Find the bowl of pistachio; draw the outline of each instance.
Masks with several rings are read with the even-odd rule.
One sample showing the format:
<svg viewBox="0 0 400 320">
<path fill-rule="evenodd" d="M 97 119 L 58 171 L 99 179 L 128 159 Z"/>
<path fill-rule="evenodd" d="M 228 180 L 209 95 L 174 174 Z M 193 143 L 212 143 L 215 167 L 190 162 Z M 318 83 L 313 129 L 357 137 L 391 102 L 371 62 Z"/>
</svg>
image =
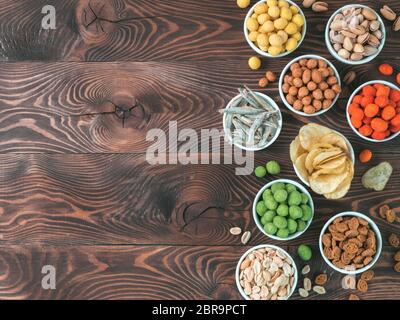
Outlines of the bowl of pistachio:
<svg viewBox="0 0 400 320">
<path fill-rule="evenodd" d="M 358 65 L 370 62 L 377 57 L 384 47 L 386 38 L 386 32 L 384 24 L 380 16 L 374 10 L 367 6 L 358 4 L 350 4 L 338 9 L 330 18 L 326 26 L 325 35 L 325 42 L 330 53 L 338 60 L 343 63 L 353 65 Z"/>
</svg>

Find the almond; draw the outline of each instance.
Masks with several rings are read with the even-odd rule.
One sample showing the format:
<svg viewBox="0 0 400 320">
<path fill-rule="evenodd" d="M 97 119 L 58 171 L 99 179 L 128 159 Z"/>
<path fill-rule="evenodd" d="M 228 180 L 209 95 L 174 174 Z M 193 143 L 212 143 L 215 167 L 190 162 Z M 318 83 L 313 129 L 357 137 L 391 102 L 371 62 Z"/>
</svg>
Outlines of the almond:
<svg viewBox="0 0 400 320">
<path fill-rule="evenodd" d="M 400 17 L 398 17 L 395 21 L 393 25 L 393 30 L 397 32 L 398 31 L 400 30 Z"/>
<path fill-rule="evenodd" d="M 344 75 L 343 81 L 348 85 L 354 81 L 356 77 L 356 73 L 353 71 L 348 72 L 345 76 Z"/>
<path fill-rule="evenodd" d="M 394 21 L 396 18 L 396 14 L 389 6 L 385 5 L 379 10 L 384 18 L 390 21 Z"/>
<path fill-rule="evenodd" d="M 319 1 L 320 2 L 315 2 L 312 6 L 312 10 L 315 12 L 324 12 L 328 11 L 329 7 L 328 9 L 328 3 Z"/>
</svg>

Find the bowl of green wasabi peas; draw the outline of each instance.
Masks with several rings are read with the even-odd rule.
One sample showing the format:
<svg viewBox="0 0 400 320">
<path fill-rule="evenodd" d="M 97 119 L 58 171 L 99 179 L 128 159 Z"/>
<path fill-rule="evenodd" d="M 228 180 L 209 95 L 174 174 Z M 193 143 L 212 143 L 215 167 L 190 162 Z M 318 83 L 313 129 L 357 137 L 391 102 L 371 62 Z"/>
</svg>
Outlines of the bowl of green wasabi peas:
<svg viewBox="0 0 400 320">
<path fill-rule="evenodd" d="M 269 182 L 261 189 L 256 196 L 253 205 L 253 218 L 258 228 L 267 236 L 273 239 L 283 241 L 291 240 L 297 238 L 307 230 L 313 220 L 314 212 L 314 204 L 311 196 L 305 187 L 295 181 L 287 179 L 280 179 Z"/>
</svg>

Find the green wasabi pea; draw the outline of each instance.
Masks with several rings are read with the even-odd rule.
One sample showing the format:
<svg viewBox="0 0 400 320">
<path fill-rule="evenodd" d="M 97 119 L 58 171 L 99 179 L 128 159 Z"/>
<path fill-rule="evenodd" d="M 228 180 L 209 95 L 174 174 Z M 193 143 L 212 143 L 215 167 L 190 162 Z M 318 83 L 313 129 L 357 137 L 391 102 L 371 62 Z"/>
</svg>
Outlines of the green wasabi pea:
<svg viewBox="0 0 400 320">
<path fill-rule="evenodd" d="M 281 182 L 278 182 L 274 184 L 271 186 L 271 190 L 273 194 L 274 193 L 278 190 L 285 189 L 285 184 Z"/>
<path fill-rule="evenodd" d="M 266 225 L 265 224 L 273 221 L 273 219 L 276 215 L 277 214 L 273 211 L 271 210 L 267 210 L 269 211 L 266 211 L 264 215 L 262 216 L 261 220 L 262 224 Z"/>
<path fill-rule="evenodd" d="M 267 234 L 271 235 L 275 235 L 278 229 L 273 223 L 268 223 L 264 225 L 264 229 Z"/>
<path fill-rule="evenodd" d="M 255 169 L 255 173 L 256 177 L 260 178 L 264 178 L 266 176 L 267 172 L 266 168 L 263 167 L 263 166 L 259 166 Z"/>
<path fill-rule="evenodd" d="M 302 201 L 302 197 L 299 191 L 293 191 L 289 194 L 288 201 L 289 206 L 298 206 L 300 205 Z"/>
<path fill-rule="evenodd" d="M 256 208 L 256 212 L 257 212 L 259 216 L 263 216 L 264 214 L 267 210 L 267 209 L 264 202 L 262 201 L 261 201 L 257 203 Z"/>
<path fill-rule="evenodd" d="M 286 183 L 286 189 L 288 193 L 290 193 L 294 191 L 297 191 L 296 185 L 295 187 L 293 184 L 288 183 L 287 185 Z"/>
<path fill-rule="evenodd" d="M 304 221 L 300 220 L 297 221 L 298 226 L 297 227 L 297 231 L 300 232 L 304 231 L 306 228 L 306 223 Z"/>
<path fill-rule="evenodd" d="M 278 202 L 275 200 L 273 196 L 268 196 L 264 201 L 265 204 L 268 210 L 276 210 L 278 206 Z"/>
<path fill-rule="evenodd" d="M 265 200 L 267 196 L 272 196 L 272 192 L 271 189 L 267 189 L 263 192 L 262 196 L 263 200 Z"/>
<path fill-rule="evenodd" d="M 306 245 L 303 244 L 298 247 L 298 251 L 297 251 L 300 258 L 304 261 L 309 261 L 312 257 L 312 251 L 310 247 Z"/>
<path fill-rule="evenodd" d="M 289 218 L 287 221 L 288 221 L 288 229 L 290 234 L 292 234 L 296 232 L 297 230 L 298 225 L 296 221 L 292 219 Z"/>
<path fill-rule="evenodd" d="M 302 200 L 302 204 L 308 204 L 309 200 L 309 196 L 307 194 L 303 193 L 301 194 Z"/>
<path fill-rule="evenodd" d="M 283 189 L 281 189 L 277 190 L 274 194 L 274 199 L 278 202 L 282 203 L 286 201 L 288 196 L 288 195 L 287 191 Z"/>
<path fill-rule="evenodd" d="M 290 231 L 286 228 L 282 229 L 279 229 L 276 235 L 281 238 L 286 238 L 288 237 L 290 232 L 288 232 Z"/>
<path fill-rule="evenodd" d="M 287 226 L 287 219 L 283 217 L 279 216 L 275 216 L 273 219 L 273 223 L 277 228 L 281 229 L 285 229 Z"/>
<path fill-rule="evenodd" d="M 280 216 L 284 217 L 288 216 L 289 212 L 289 207 L 285 204 L 280 204 L 277 209 L 277 214 Z"/>
<path fill-rule="evenodd" d="M 266 164 L 266 168 L 269 174 L 275 175 L 280 173 L 281 169 L 279 163 L 276 161 L 270 161 Z"/>
<path fill-rule="evenodd" d="M 289 209 L 289 214 L 291 218 L 295 220 L 303 218 L 302 217 L 303 213 L 302 209 L 298 206 L 292 205 Z"/>
<path fill-rule="evenodd" d="M 301 208 L 303 213 L 301 220 L 305 221 L 306 222 L 310 220 L 311 220 L 312 216 L 312 210 L 310 206 L 304 204 L 300 206 L 302 207 Z"/>
</svg>

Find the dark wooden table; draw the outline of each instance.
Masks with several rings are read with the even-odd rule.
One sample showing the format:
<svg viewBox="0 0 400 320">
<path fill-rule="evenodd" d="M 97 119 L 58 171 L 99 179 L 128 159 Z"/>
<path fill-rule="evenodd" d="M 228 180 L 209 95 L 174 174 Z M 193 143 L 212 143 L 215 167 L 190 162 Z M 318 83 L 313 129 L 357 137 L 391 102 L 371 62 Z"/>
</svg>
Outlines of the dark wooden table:
<svg viewBox="0 0 400 320">
<path fill-rule="evenodd" d="M 0 299 L 240 299 L 235 283 L 234 272 L 239 257 L 251 246 L 264 243 L 281 244 L 265 237 L 257 229 L 252 219 L 251 208 L 254 195 L 267 182 L 251 176 L 235 176 L 235 165 L 148 165 L 144 154 L 152 142 L 146 142 L 146 133 L 153 128 L 167 129 L 169 121 L 176 120 L 180 129 L 223 128 L 219 112 L 236 93 L 236 89 L 244 83 L 257 90 L 257 81 L 268 68 L 279 75 L 284 65 L 299 54 L 318 53 L 333 62 L 343 76 L 349 70 L 357 71 L 357 80 L 345 90 L 336 106 L 325 115 L 311 119 L 294 115 L 280 101 L 276 83 L 262 91 L 273 97 L 281 107 L 284 119 L 283 133 L 272 147 L 255 155 L 258 166 L 269 160 L 278 160 L 282 165 L 281 178 L 297 179 L 288 158 L 289 145 L 301 126 L 311 121 L 337 129 L 349 138 L 357 153 L 367 147 L 374 151 L 374 160 L 366 166 L 356 162 L 356 174 L 350 193 L 341 201 L 328 201 L 315 194 L 316 214 L 311 227 L 302 237 L 284 244 L 293 254 L 300 243 L 313 244 L 312 275 L 325 271 L 330 275 L 327 296 L 310 298 L 346 299 L 351 293 L 340 288 L 341 275 L 332 271 L 322 260 L 316 242 L 322 226 L 335 213 L 351 210 L 367 213 L 379 226 L 384 239 L 384 248 L 368 292 L 359 296 L 363 299 L 400 299 L 400 276 L 393 271 L 393 248 L 389 247 L 387 239 L 390 233 L 399 233 L 399 224 L 389 224 L 378 216 L 377 209 L 385 203 L 400 210 L 400 152 L 399 139 L 381 145 L 364 142 L 351 131 L 345 119 L 345 105 L 352 90 L 365 81 L 383 78 L 376 71 L 380 63 L 390 61 L 399 72 L 400 33 L 389 32 L 384 52 L 373 62 L 359 67 L 344 66 L 329 55 L 324 42 L 323 34 L 329 15 L 348 1 L 330 1 L 329 13 L 317 15 L 306 9 L 309 31 L 300 49 L 284 59 L 264 60 L 262 71 L 249 71 L 247 60 L 253 53 L 245 41 L 242 28 L 246 10 L 239 10 L 234 0 L 114 0 L 91 0 L 97 19 L 90 10 L 87 0 L 0 0 Z M 396 169 L 385 192 L 368 191 L 361 186 L 360 177 L 369 167 L 385 160 Z M 41 8 L 47 4 L 55 5 L 57 15 L 56 30 L 41 30 Z M 56 266 L 57 290 L 42 290 L 42 265 Z M 240 238 L 230 235 L 229 230 L 235 225 L 254 234 L 246 247 L 241 245 Z M 115 113 L 115 105 L 128 109 L 135 98 L 144 106 L 125 119 L 121 113 Z M 369 5 L 378 10 L 382 4 L 388 4 L 400 14 L 400 2 L 396 0 L 355 2 Z"/>
</svg>

